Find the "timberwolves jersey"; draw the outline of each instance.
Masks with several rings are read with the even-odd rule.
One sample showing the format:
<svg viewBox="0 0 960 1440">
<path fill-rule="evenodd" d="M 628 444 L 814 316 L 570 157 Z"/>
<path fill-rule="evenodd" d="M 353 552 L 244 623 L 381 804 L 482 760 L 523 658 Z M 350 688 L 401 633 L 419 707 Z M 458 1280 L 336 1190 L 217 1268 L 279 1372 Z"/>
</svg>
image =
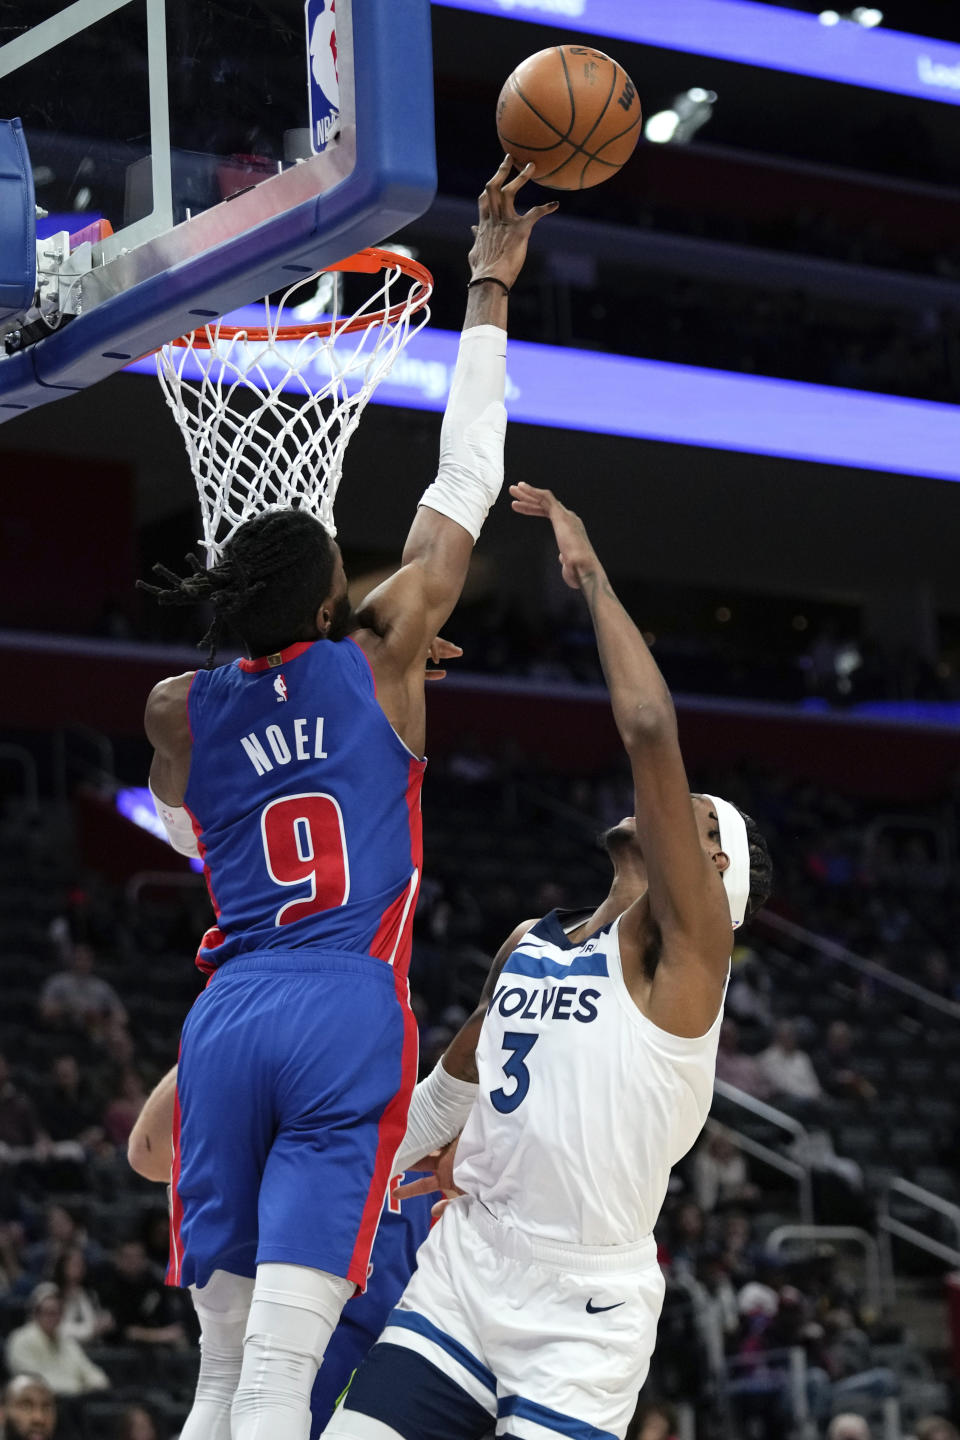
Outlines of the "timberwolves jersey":
<svg viewBox="0 0 960 1440">
<path fill-rule="evenodd" d="M 638 1010 L 623 981 L 618 938 L 619 918 L 576 946 L 569 940 L 555 911 L 532 927 L 505 964 L 486 1014 L 477 1050 L 479 1093 L 458 1147 L 454 1181 L 498 1221 L 527 1234 L 576 1246 L 629 1246 L 651 1232 L 665 1196 L 671 1167 L 690 1149 L 704 1125 L 711 1105 L 721 1014 L 701 1039 L 680 1038 L 659 1029 Z"/>
<path fill-rule="evenodd" d="M 184 803 L 192 818 L 218 924 L 205 935 L 196 963 L 207 972 L 242 952 L 308 948 L 381 957 L 404 975 L 409 964 L 412 922 L 422 863 L 420 790 L 425 763 L 408 752 L 378 705 L 370 663 L 354 640 L 299 643 L 268 659 L 244 660 L 195 675 L 187 703 L 194 750 Z"/>
</svg>

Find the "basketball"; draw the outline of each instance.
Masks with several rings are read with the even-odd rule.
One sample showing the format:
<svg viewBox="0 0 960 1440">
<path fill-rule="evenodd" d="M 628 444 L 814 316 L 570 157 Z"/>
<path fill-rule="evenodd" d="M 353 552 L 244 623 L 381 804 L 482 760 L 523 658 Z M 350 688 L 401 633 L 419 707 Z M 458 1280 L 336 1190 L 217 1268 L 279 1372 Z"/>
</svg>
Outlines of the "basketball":
<svg viewBox="0 0 960 1440">
<path fill-rule="evenodd" d="M 584 46 L 562 45 L 540 51 L 527 58 L 509 75 L 497 104 L 497 128 L 501 144 L 521 168 L 531 161 L 537 166 L 533 178 L 546 187 L 566 190 L 590 188 L 613 176 L 630 157 L 639 139 L 642 115 L 635 86 L 621 66 L 603 52 Z"/>
</svg>

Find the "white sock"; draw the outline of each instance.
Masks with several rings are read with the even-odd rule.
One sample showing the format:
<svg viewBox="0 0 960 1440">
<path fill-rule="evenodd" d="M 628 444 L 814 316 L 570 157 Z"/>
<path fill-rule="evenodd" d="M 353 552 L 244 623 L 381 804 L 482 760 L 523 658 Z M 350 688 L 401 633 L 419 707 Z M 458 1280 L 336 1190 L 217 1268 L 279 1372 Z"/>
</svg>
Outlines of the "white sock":
<svg viewBox="0 0 960 1440">
<path fill-rule="evenodd" d="M 244 1336 L 254 1287 L 252 1279 L 217 1269 L 205 1287 L 190 1287 L 201 1330 L 201 1362 L 194 1403 L 179 1440 L 230 1440 L 231 1405 L 241 1372 Z"/>
<path fill-rule="evenodd" d="M 232 1440 L 308 1440 L 310 1425 L 310 1395 L 319 1365 L 344 1305 L 355 1287 L 338 1276 L 305 1267 L 285 1264 L 261 1264 L 258 1269 L 243 1346 L 242 1367 L 232 1406 Z"/>
</svg>

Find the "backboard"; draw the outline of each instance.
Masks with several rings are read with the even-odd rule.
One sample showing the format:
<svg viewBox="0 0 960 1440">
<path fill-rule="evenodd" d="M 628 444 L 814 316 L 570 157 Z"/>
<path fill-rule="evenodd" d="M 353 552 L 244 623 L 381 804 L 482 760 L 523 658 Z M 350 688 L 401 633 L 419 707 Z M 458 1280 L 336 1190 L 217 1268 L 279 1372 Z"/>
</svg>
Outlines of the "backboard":
<svg viewBox="0 0 960 1440">
<path fill-rule="evenodd" d="M 37 205 L 49 214 L 38 219 L 38 301 L 29 315 L 0 325 L 0 420 L 90 384 L 181 333 L 385 238 L 427 209 L 436 187 L 429 0 L 76 0 L 15 0 L 0 6 L 0 103 L 6 116 L 22 118 Z M 65 241 L 85 230 L 82 243 Z"/>
</svg>

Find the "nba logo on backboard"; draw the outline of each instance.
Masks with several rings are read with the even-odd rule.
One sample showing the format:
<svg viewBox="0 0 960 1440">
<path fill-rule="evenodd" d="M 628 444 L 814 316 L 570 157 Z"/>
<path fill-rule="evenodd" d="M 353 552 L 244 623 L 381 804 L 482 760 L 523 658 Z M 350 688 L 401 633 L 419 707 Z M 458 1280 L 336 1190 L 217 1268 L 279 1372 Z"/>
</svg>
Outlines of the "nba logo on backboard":
<svg viewBox="0 0 960 1440">
<path fill-rule="evenodd" d="M 340 105 L 337 60 L 336 17 L 336 0 L 306 0 L 305 6 L 308 48 L 308 68 L 311 144 L 314 152 L 321 153 L 338 132 L 340 121 Z"/>
</svg>

